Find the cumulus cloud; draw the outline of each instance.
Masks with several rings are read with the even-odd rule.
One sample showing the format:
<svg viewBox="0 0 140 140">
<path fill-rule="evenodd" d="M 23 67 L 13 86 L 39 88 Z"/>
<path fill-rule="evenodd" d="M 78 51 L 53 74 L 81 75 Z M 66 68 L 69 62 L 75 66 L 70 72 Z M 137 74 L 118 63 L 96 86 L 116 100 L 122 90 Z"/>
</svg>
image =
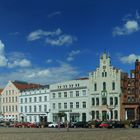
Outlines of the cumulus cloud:
<svg viewBox="0 0 140 140">
<path fill-rule="evenodd" d="M 8 65 L 9 68 L 20 67 L 27 67 L 31 66 L 31 62 L 29 60 L 25 59 L 20 59 L 22 60 L 14 60 L 13 62 L 9 62 Z"/>
<path fill-rule="evenodd" d="M 0 73 L 1 81 L 0 80 L 0 85 L 4 84 L 4 87 L 9 80 L 17 80 L 26 81 L 34 83 L 46 84 L 51 83 L 63 81 L 75 78 L 76 77 L 79 75 L 79 71 L 74 67 L 68 64 L 63 62 L 59 62 L 59 65 L 57 67 L 45 68 L 33 68 L 23 69 L 19 69 L 13 72 L 7 73 Z M 2 84 L 1 82 L 2 80 Z"/>
<path fill-rule="evenodd" d="M 76 55 L 78 55 L 80 52 L 80 50 L 73 50 L 68 54 L 67 61 L 73 61 Z"/>
<path fill-rule="evenodd" d="M 57 38 L 56 39 L 52 38 L 46 38 L 46 43 L 51 45 L 54 46 L 61 46 L 66 45 L 67 46 L 73 43 L 76 39 L 77 38 L 75 38 L 70 35 L 62 35 Z"/>
<path fill-rule="evenodd" d="M 45 31 L 41 29 L 36 30 L 32 32 L 27 36 L 27 40 L 29 41 L 33 41 L 41 38 L 45 36 L 56 36 L 61 34 L 62 32 L 63 31 L 59 28 L 54 31 Z"/>
<path fill-rule="evenodd" d="M 27 59 L 25 58 L 24 54 L 16 52 L 10 54 L 6 56 L 5 53 L 5 46 L 0 39 L 0 67 L 6 67 L 13 68 L 18 66 L 19 67 L 27 67 L 31 66 L 31 62 Z"/>
<path fill-rule="evenodd" d="M 36 30 L 28 34 L 30 35 L 27 36 L 27 40 L 30 41 L 34 41 L 40 39 L 45 38 L 45 43 L 49 45 L 56 46 L 61 46 L 65 45 L 66 46 L 72 44 L 75 40 L 76 42 L 76 37 L 71 36 L 73 35 L 64 34 L 60 28 L 59 28 L 54 31 L 46 31 L 39 29 L 40 30 Z"/>
<path fill-rule="evenodd" d="M 127 56 L 120 57 L 120 60 L 121 62 L 127 64 L 125 63 L 131 64 L 135 62 L 137 58 L 138 59 L 140 60 L 140 55 L 131 54 Z"/>
<path fill-rule="evenodd" d="M 132 18 L 132 15 L 130 14 L 124 17 L 123 22 L 124 20 L 124 23 L 122 27 L 116 26 L 113 30 L 113 34 L 114 36 L 129 35 L 140 30 L 140 25 L 139 20 L 140 22 L 140 17 L 138 11 L 136 11 L 135 17 Z"/>
<path fill-rule="evenodd" d="M 4 48 L 5 50 L 5 45 L 3 44 L 1 40 L 0 41 L 0 67 L 6 66 L 7 65 L 7 61 L 8 61 L 5 55 Z"/>
</svg>

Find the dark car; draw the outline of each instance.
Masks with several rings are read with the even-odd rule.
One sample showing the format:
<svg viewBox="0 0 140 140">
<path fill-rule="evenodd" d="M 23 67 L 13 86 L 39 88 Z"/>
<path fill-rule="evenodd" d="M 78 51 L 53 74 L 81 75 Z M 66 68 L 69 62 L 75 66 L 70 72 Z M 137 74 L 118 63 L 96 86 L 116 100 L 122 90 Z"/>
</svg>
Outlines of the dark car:
<svg viewBox="0 0 140 140">
<path fill-rule="evenodd" d="M 84 122 L 80 121 L 82 122 L 77 122 L 73 124 L 73 127 L 76 128 L 88 128 L 89 127 L 88 122 Z"/>
<path fill-rule="evenodd" d="M 131 127 L 134 128 L 139 128 L 140 126 L 140 120 L 134 120 L 136 121 L 132 121 L 130 124 Z"/>
</svg>

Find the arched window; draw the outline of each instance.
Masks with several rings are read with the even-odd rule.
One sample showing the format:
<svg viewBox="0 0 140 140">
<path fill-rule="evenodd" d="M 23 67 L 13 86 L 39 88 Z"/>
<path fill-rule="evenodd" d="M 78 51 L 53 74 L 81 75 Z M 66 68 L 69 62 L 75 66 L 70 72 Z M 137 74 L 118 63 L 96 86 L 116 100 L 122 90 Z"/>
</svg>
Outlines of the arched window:
<svg viewBox="0 0 140 140">
<path fill-rule="evenodd" d="M 103 82 L 103 91 L 107 90 L 106 89 L 106 82 Z"/>
<path fill-rule="evenodd" d="M 115 119 L 118 119 L 118 111 L 116 110 L 115 109 L 114 114 Z"/>
<path fill-rule="evenodd" d="M 94 107 L 95 103 L 95 98 L 92 98 L 92 104 Z"/>
<path fill-rule="evenodd" d="M 97 91 L 97 85 L 98 84 L 94 83 L 94 91 Z"/>
<path fill-rule="evenodd" d="M 115 105 L 118 105 L 118 97 L 113 98 L 115 99 Z"/>
<path fill-rule="evenodd" d="M 112 82 L 112 90 L 115 90 L 115 82 Z"/>
<path fill-rule="evenodd" d="M 110 97 L 110 105 L 113 105 L 113 97 Z"/>
<path fill-rule="evenodd" d="M 95 111 L 92 111 L 92 119 L 95 119 Z"/>
<path fill-rule="evenodd" d="M 99 119 L 99 111 L 96 111 L 96 119 Z"/>
</svg>

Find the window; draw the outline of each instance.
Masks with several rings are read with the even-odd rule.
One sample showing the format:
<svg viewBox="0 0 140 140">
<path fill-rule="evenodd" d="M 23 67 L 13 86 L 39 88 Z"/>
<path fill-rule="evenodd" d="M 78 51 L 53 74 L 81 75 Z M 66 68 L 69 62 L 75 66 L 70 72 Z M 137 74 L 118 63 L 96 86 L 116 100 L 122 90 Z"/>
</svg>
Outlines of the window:
<svg viewBox="0 0 140 140">
<path fill-rule="evenodd" d="M 99 104 L 99 98 L 96 98 L 96 106 L 100 105 Z"/>
<path fill-rule="evenodd" d="M 44 105 L 44 112 L 47 112 L 47 105 Z"/>
<path fill-rule="evenodd" d="M 92 98 L 92 104 L 94 107 L 95 103 L 95 98 Z"/>
<path fill-rule="evenodd" d="M 9 97 L 9 102 L 11 102 L 11 97 Z"/>
<path fill-rule="evenodd" d="M 16 95 L 15 100 L 17 103 L 17 97 Z"/>
<path fill-rule="evenodd" d="M 94 91 L 97 91 L 97 85 L 98 84 L 94 83 Z"/>
<path fill-rule="evenodd" d="M 73 91 L 70 91 L 70 97 L 73 97 Z"/>
<path fill-rule="evenodd" d="M 83 108 L 86 108 L 86 102 L 83 102 Z"/>
<path fill-rule="evenodd" d="M 32 102 L 32 98 L 30 96 L 29 100 L 30 104 Z"/>
<path fill-rule="evenodd" d="M 86 96 L 86 90 L 82 90 L 83 96 Z"/>
<path fill-rule="evenodd" d="M 112 90 L 115 90 L 115 82 L 113 82 L 112 85 Z"/>
<path fill-rule="evenodd" d="M 14 97 L 12 97 L 12 102 L 14 102 Z"/>
<path fill-rule="evenodd" d="M 73 108 L 73 102 L 70 102 L 70 108 Z"/>
<path fill-rule="evenodd" d="M 29 112 L 32 112 L 32 108 L 33 107 L 29 106 Z"/>
<path fill-rule="evenodd" d="M 42 110 L 42 106 L 40 104 L 39 106 L 39 112 L 43 111 Z"/>
<path fill-rule="evenodd" d="M 58 103 L 58 108 L 61 109 L 61 103 Z"/>
<path fill-rule="evenodd" d="M 118 97 L 115 97 L 115 105 L 118 105 Z"/>
<path fill-rule="evenodd" d="M 27 98 L 25 98 L 25 103 L 27 103 Z"/>
<path fill-rule="evenodd" d="M 15 109 L 17 112 L 18 110 L 18 108 L 16 104 Z"/>
<path fill-rule="evenodd" d="M 79 108 L 79 102 L 76 102 L 76 108 Z"/>
<path fill-rule="evenodd" d="M 39 96 L 39 102 L 42 102 L 42 98 L 43 97 Z"/>
<path fill-rule="evenodd" d="M 27 106 L 25 106 L 25 113 L 27 113 Z"/>
<path fill-rule="evenodd" d="M 21 103 L 23 103 L 23 98 L 21 98 Z"/>
<path fill-rule="evenodd" d="M 53 98 L 55 98 L 55 93 L 53 93 Z"/>
<path fill-rule="evenodd" d="M 64 103 L 64 109 L 67 109 L 67 103 Z"/>
<path fill-rule="evenodd" d="M 11 106 L 9 106 L 9 112 L 11 112 Z"/>
<path fill-rule="evenodd" d="M 61 98 L 61 92 L 59 92 L 58 95 L 59 98 Z"/>
<path fill-rule="evenodd" d="M 67 92 L 64 92 L 64 97 L 67 97 Z"/>
<path fill-rule="evenodd" d="M 96 111 L 96 119 L 99 119 L 99 111 Z"/>
<path fill-rule="evenodd" d="M 76 91 L 76 97 L 80 96 L 79 95 L 79 91 Z"/>
<path fill-rule="evenodd" d="M 14 113 L 14 106 L 12 106 L 12 110 Z"/>
<path fill-rule="evenodd" d="M 102 77 L 104 77 L 104 72 L 102 72 Z"/>
<path fill-rule="evenodd" d="M 35 96 L 34 98 L 34 102 L 36 102 L 37 101 Z"/>
<path fill-rule="evenodd" d="M 103 82 L 103 91 L 106 91 L 106 82 Z"/>
<path fill-rule="evenodd" d="M 55 103 L 53 103 L 53 109 L 55 109 Z"/>
<path fill-rule="evenodd" d="M 113 105 L 113 97 L 110 97 L 110 105 Z"/>
<path fill-rule="evenodd" d="M 92 118 L 93 121 L 95 118 L 95 111 L 93 111 L 91 112 Z"/>
<path fill-rule="evenodd" d="M 115 119 L 118 119 L 118 111 L 116 110 L 114 111 Z"/>
<path fill-rule="evenodd" d="M 21 105 L 21 112 L 23 112 L 23 107 Z"/>
<path fill-rule="evenodd" d="M 34 106 L 34 112 L 38 111 L 36 110 L 36 106 Z"/>
<path fill-rule="evenodd" d="M 107 77 L 107 72 L 103 72 L 105 73 L 105 77 Z"/>
<path fill-rule="evenodd" d="M 47 99 L 47 96 L 44 96 L 44 100 L 46 103 Z"/>
<path fill-rule="evenodd" d="M 102 105 L 106 105 L 107 104 L 107 100 L 106 97 L 103 97 L 102 100 Z"/>
</svg>

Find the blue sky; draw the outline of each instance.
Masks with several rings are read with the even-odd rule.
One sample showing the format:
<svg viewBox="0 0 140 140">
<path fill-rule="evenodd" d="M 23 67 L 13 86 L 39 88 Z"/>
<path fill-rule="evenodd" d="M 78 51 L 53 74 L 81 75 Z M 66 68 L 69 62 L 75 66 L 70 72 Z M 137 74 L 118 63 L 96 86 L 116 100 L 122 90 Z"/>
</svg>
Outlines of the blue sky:
<svg viewBox="0 0 140 140">
<path fill-rule="evenodd" d="M 95 70 L 99 65 L 99 56 L 105 50 L 110 53 L 112 65 L 123 70 L 123 71 L 128 72 L 134 68 L 135 59 L 140 58 L 140 4 L 139 0 L 66 0 L 9 0 L 1 0 L 0 7 L 0 74 L 0 86 L 4 87 L 9 80 L 21 80 L 31 82 L 46 84 L 81 77 L 88 76 L 88 72 Z"/>
</svg>

